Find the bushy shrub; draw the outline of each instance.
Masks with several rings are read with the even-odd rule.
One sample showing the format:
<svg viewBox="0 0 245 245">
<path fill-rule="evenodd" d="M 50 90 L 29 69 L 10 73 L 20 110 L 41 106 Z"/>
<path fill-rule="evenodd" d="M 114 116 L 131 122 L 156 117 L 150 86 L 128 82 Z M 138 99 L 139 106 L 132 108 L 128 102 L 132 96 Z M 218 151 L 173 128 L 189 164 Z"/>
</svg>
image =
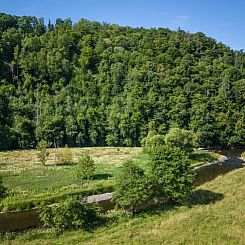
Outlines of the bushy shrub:
<svg viewBox="0 0 245 245">
<path fill-rule="evenodd" d="M 57 157 L 57 165 L 66 165 L 73 164 L 73 157 L 71 149 L 66 145 L 64 148 L 60 149 L 60 150 Z"/>
<path fill-rule="evenodd" d="M 0 179 L 0 199 L 6 195 L 7 188 L 3 186 L 3 182 L 1 176 Z"/>
<path fill-rule="evenodd" d="M 113 199 L 116 205 L 123 208 L 128 210 L 134 214 L 143 205 L 150 199 L 151 192 L 150 191 L 150 183 L 143 170 L 131 161 L 126 161 L 121 168 L 120 174 L 116 178 L 115 191 L 113 195 Z"/>
<path fill-rule="evenodd" d="M 49 155 L 49 153 L 47 149 L 48 145 L 47 141 L 43 140 L 42 140 L 38 143 L 37 148 L 38 152 L 39 150 L 38 154 L 37 154 L 40 161 L 43 165 L 45 165 L 47 160 L 47 158 Z"/>
<path fill-rule="evenodd" d="M 185 152 L 181 151 L 181 149 L 173 147 L 163 146 L 156 151 L 152 159 L 151 166 L 152 164 L 152 172 L 154 195 L 166 201 L 170 200 L 176 202 L 180 202 L 191 192 L 194 187 L 195 177 L 195 173 L 192 167 L 189 159 Z"/>
<path fill-rule="evenodd" d="M 146 153 L 154 153 L 155 150 L 160 147 L 164 145 L 165 145 L 165 137 L 166 136 L 162 135 L 156 134 L 158 135 L 148 136 L 141 141 L 142 146 L 143 148 L 143 152 Z"/>
<path fill-rule="evenodd" d="M 196 135 L 191 131 L 177 128 L 173 128 L 169 130 L 165 137 L 165 144 L 168 146 L 173 147 L 177 147 L 185 151 L 186 152 L 192 152 L 195 145 L 196 139 Z"/>
<path fill-rule="evenodd" d="M 94 176 L 95 168 L 95 163 L 93 159 L 88 155 L 84 154 L 86 155 L 83 155 L 79 158 L 77 166 L 77 177 L 80 179 L 90 179 Z"/>
<path fill-rule="evenodd" d="M 61 203 L 50 206 L 43 207 L 40 212 L 39 217 L 46 227 L 51 227 L 59 231 L 69 230 L 74 229 L 89 229 L 95 225 L 99 220 L 99 218 L 94 208 L 83 202 L 73 198 L 71 198 Z"/>
</svg>

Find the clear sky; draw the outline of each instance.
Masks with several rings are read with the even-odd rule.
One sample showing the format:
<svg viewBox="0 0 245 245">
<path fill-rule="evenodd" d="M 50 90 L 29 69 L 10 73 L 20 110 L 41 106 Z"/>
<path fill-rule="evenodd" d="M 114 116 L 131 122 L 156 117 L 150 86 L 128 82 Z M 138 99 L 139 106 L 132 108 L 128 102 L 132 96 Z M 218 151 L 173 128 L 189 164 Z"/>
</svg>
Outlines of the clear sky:
<svg viewBox="0 0 245 245">
<path fill-rule="evenodd" d="M 74 23 L 81 18 L 102 22 L 113 23 L 125 26 L 140 27 L 167 27 L 175 31 L 179 27 L 184 30 L 192 33 L 200 31 L 220 42 L 224 43 L 236 50 L 245 49 L 245 0 L 0 0 L 0 12 L 16 15 L 30 15 L 38 17 L 44 17 L 46 21 L 50 18 L 53 22 L 57 17 L 64 18 L 70 17 Z"/>
</svg>

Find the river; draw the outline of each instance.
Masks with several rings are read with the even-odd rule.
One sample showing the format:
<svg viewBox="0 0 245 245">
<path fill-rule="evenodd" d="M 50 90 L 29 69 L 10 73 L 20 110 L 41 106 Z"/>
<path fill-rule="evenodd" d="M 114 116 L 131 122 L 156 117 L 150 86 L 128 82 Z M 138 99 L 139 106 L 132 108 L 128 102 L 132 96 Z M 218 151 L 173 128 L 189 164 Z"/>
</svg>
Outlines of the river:
<svg viewBox="0 0 245 245">
<path fill-rule="evenodd" d="M 243 149 L 236 149 L 232 150 L 212 150 L 219 154 L 225 156 L 229 159 L 224 162 L 205 166 L 196 169 L 197 175 L 197 185 L 200 185 L 205 183 L 206 182 L 210 181 L 220 175 L 226 174 L 227 173 L 234 169 L 243 167 L 244 161 L 240 160 L 241 153 L 245 150 Z"/>
<path fill-rule="evenodd" d="M 211 180 L 220 175 L 222 175 L 234 169 L 243 167 L 244 162 L 240 158 L 241 153 L 245 150 L 216 150 L 216 152 L 227 157 L 228 158 L 225 162 L 221 163 L 214 164 L 202 166 L 195 170 L 197 174 L 197 180 L 196 184 L 201 185 Z M 21 230 L 32 227 L 36 227 L 40 226 L 40 221 L 38 215 L 37 209 L 33 209 L 29 210 L 21 211 L 16 211 L 4 213 L 0 213 L 0 232 L 3 232 Z M 99 201 L 99 205 L 100 204 L 104 212 L 105 212 L 114 208 L 114 206 L 111 200 L 112 193 L 105 193 L 105 194 L 88 197 L 91 199 L 87 202 L 93 203 L 92 199 Z"/>
</svg>

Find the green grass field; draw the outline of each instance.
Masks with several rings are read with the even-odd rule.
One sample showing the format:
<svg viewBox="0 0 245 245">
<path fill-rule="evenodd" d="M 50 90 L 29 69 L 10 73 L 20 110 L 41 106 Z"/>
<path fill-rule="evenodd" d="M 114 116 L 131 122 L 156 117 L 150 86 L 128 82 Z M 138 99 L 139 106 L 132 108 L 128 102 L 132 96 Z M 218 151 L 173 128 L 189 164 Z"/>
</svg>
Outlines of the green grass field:
<svg viewBox="0 0 245 245">
<path fill-rule="evenodd" d="M 60 235 L 54 234 L 52 230 L 38 229 L 15 236 L 10 234 L 5 237 L 1 244 L 85 244 L 89 245 L 104 244 L 151 244 L 155 245 L 162 244 L 184 244 L 207 245 L 214 244 L 241 245 L 245 244 L 245 179 L 245 169 L 243 168 L 231 172 L 199 187 L 195 190 L 189 205 L 172 207 L 165 207 L 139 214 L 132 218 L 122 217 L 116 222 L 110 223 L 91 232 L 80 231 L 66 232 Z"/>
<path fill-rule="evenodd" d="M 56 160 L 57 156 L 62 149 L 49 149 L 50 152 L 46 166 L 44 166 L 38 161 L 37 150 L 21 151 L 9 151 L 0 153 L 0 174 L 3 178 L 3 183 L 8 189 L 8 196 L 0 201 L 0 206 L 3 211 L 30 208 L 38 205 L 42 203 L 52 203 L 65 198 L 70 195 L 77 194 L 88 195 L 105 192 L 113 190 L 114 178 L 123 162 L 127 160 L 134 160 L 139 165 L 148 170 L 150 158 L 147 154 L 142 153 L 141 148 L 128 148 L 98 147 L 94 148 L 71 148 L 74 162 L 80 155 L 85 153 L 90 155 L 94 160 L 96 164 L 96 170 L 94 179 L 85 183 L 77 178 L 76 173 L 76 165 L 56 166 Z M 199 165 L 217 159 L 217 154 L 200 151 L 196 151 L 192 156 L 192 160 L 193 166 Z"/>
</svg>

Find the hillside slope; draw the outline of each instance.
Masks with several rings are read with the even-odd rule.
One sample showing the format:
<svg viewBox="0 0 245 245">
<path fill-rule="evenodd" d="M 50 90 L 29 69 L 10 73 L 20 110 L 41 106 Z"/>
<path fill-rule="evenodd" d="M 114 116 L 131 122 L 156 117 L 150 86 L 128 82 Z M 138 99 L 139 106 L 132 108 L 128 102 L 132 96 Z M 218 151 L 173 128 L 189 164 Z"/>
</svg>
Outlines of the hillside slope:
<svg viewBox="0 0 245 245">
<path fill-rule="evenodd" d="M 0 14 L 0 149 L 25 148 L 33 148 L 42 138 L 54 146 L 61 146 L 67 144 L 71 146 L 138 146 L 149 130 L 164 134 L 172 127 L 191 129 L 199 135 L 200 146 L 240 146 L 245 144 L 245 96 L 245 52 L 234 51 L 202 33 L 190 34 L 182 30 L 174 31 L 165 28 L 151 29 L 123 27 L 104 23 L 92 22 L 82 19 L 73 25 L 70 19 L 57 19 L 55 23 L 50 23 L 46 26 L 43 19 L 27 16 L 22 17 Z"/>
</svg>

